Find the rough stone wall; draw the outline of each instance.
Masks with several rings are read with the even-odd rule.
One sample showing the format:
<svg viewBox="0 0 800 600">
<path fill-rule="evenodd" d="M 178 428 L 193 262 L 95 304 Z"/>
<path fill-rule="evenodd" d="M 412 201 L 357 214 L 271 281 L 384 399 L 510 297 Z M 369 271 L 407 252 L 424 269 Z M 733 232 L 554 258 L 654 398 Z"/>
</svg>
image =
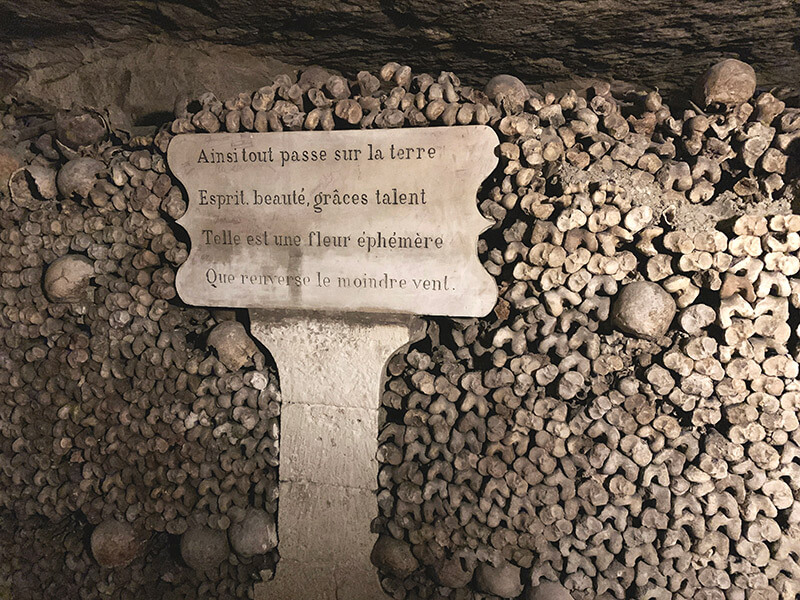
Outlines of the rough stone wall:
<svg viewBox="0 0 800 600">
<path fill-rule="evenodd" d="M 18 90 L 37 94 L 43 100 L 68 97 L 63 88 L 72 87 L 89 100 L 102 91 L 94 86 L 108 88 L 106 104 L 126 94 L 126 73 L 132 77 L 133 89 L 147 89 L 157 95 L 164 82 L 155 82 L 148 74 L 150 64 L 128 70 L 126 53 L 141 53 L 152 40 L 174 47 L 202 43 L 215 54 L 230 53 L 229 68 L 262 69 L 248 54 L 299 64 L 319 64 L 351 75 L 400 57 L 416 68 L 456 70 L 469 84 L 484 82 L 498 72 L 512 72 L 531 82 L 557 81 L 579 77 L 614 78 L 671 91 L 685 90 L 699 72 L 721 57 L 736 57 L 755 65 L 765 90 L 777 85 L 795 86 L 800 77 L 798 38 L 800 8 L 791 0 L 760 0 L 675 2 L 667 0 L 574 2 L 533 0 L 522 3 L 499 0 L 426 2 L 419 0 L 358 0 L 351 2 L 223 0 L 215 2 L 202 1 L 66 2 L 52 0 L 2 1 L 0 5 L 0 95 L 21 78 Z M 203 50 L 193 57 L 178 58 L 178 69 L 170 69 L 171 60 L 161 54 L 150 63 L 172 73 L 176 84 L 184 72 L 194 72 L 207 82 L 211 74 L 194 70 L 197 57 L 207 63 Z M 206 89 L 190 85 L 187 92 L 209 89 L 224 97 L 234 90 L 250 87 L 241 74 L 220 72 Z M 110 77 L 85 80 L 90 86 L 75 86 L 76 74 L 102 54 L 114 56 L 123 63 L 105 62 Z M 171 110 L 171 97 L 158 110 Z"/>
<path fill-rule="evenodd" d="M 113 107 L 118 127 L 129 131 L 131 126 L 158 126 L 172 114 L 176 96 L 193 97 L 211 89 L 222 98 L 234 95 L 243 89 L 256 89 L 280 73 L 295 74 L 297 69 L 243 47 L 196 42 L 184 42 L 162 38 L 158 40 L 134 40 L 111 43 L 97 43 L 78 47 L 47 44 L 10 53 L 6 59 L 14 62 L 15 84 L 8 91 L 18 98 L 32 102 L 38 111 L 54 112 L 60 109 L 91 107 L 103 110 Z M 0 82 L 0 92 L 5 87 Z"/>
</svg>

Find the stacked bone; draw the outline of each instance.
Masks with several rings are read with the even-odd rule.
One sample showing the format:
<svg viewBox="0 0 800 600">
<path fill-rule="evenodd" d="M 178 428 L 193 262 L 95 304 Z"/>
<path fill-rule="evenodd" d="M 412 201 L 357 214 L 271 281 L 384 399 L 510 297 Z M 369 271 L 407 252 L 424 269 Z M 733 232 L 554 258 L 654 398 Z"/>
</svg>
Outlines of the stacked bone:
<svg viewBox="0 0 800 600">
<path fill-rule="evenodd" d="M 25 534 L 2 550 L 8 564 L 34 563 L 16 573 L 15 597 L 54 597 L 47 589 L 60 588 L 64 561 L 77 578 L 76 598 L 142 597 L 172 568 L 176 593 L 189 597 L 210 593 L 215 597 L 247 597 L 254 581 L 270 575 L 274 564 L 279 398 L 274 372 L 233 312 L 184 307 L 175 295 L 175 270 L 187 257 L 186 245 L 177 239 L 170 222 L 185 210 L 185 201 L 168 172 L 162 154 L 110 136 L 102 117 L 91 112 L 56 116 L 53 130 L 31 139 L 8 128 L 2 132 L 18 143 L 4 155 L 23 165 L 11 174 L 7 193 L 0 192 L 0 320 L 2 335 L 0 382 L 0 506 Z M 47 547 L 57 541 L 31 532 L 43 516 L 62 529 L 66 545 L 56 551 Z M 172 560 L 153 561 L 153 556 L 169 557 L 170 538 L 179 536 L 186 569 Z M 82 543 L 91 530 L 91 545 Z"/>
<path fill-rule="evenodd" d="M 643 112 L 624 116 L 626 98 L 615 98 L 606 84 L 594 85 L 587 102 L 575 93 L 540 98 L 508 76 L 491 81 L 486 92 L 499 106 L 501 172 L 487 188 L 480 208 L 499 223 L 479 244 L 487 269 L 497 277 L 502 297 L 488 319 L 431 321 L 427 338 L 388 365 L 390 377 L 384 397 L 387 420 L 381 432 L 380 515 L 374 524 L 382 534 L 372 556 L 383 572 L 385 589 L 395 598 L 795 598 L 800 567 L 794 549 L 800 513 L 800 480 L 796 473 L 797 324 L 798 217 L 785 213 L 792 190 L 780 175 L 796 173 L 797 148 L 790 145 L 799 113 L 764 93 L 750 106 L 752 91 L 724 96 L 723 91 L 742 82 L 718 78 L 717 66 L 698 85 L 706 115 L 693 108 L 678 122 L 655 94 L 641 95 Z M 739 202 L 737 212 L 752 211 L 714 229 L 675 229 L 672 214 L 652 198 L 673 200 L 677 189 L 691 203 L 715 203 L 723 196 L 760 200 L 752 209 Z"/>
<path fill-rule="evenodd" d="M 119 526 L 131 505 L 101 461 L 87 473 L 114 498 L 101 502 L 92 485 L 81 510 L 98 528 L 92 556 L 108 565 L 77 576 L 84 597 L 108 596 L 109 568 L 136 554 L 131 570 L 163 547 L 164 537 L 153 537 L 143 560 L 140 529 L 182 532 L 183 558 L 203 572 L 223 563 L 200 591 L 241 596 L 253 570 L 244 554 L 228 554 L 222 530 L 263 515 L 240 511 L 236 450 L 274 467 L 277 410 L 273 385 L 258 351 L 240 365 L 221 347 L 211 354 L 194 343 L 216 325 L 219 340 L 244 334 L 223 314 L 182 307 L 174 297 L 174 269 L 186 256 L 170 225 L 185 209 L 185 202 L 163 165 L 169 139 L 180 133 L 488 124 L 501 134 L 501 166 L 480 195 L 480 208 L 498 223 L 478 243 L 484 265 L 497 279 L 502 295 L 489 318 L 430 320 L 426 339 L 390 362 L 381 445 L 378 539 L 373 555 L 386 589 L 394 598 L 689 598 L 794 598 L 797 514 L 795 371 L 798 252 L 796 217 L 786 214 L 796 174 L 800 113 L 766 93 L 751 102 L 756 82 L 745 64 L 725 62 L 699 80 L 694 105 L 675 118 L 657 93 L 618 93 L 600 82 L 585 94 L 537 95 L 513 77 L 499 75 L 482 91 L 463 86 L 453 73 L 414 75 L 409 67 L 390 62 L 378 75 L 361 72 L 353 82 L 315 67 L 223 102 L 211 94 L 176 102 L 176 119 L 154 135 L 76 153 L 66 134 L 44 135 L 27 148 L 29 168 L 13 182 L 14 203 L 3 204 L 4 254 L 4 317 L 10 325 L 3 358 L 14 370 L 3 383 L 7 416 L 25 424 L 26 405 L 40 410 L 37 423 L 3 432 L 8 478 L 43 445 L 55 443 L 51 474 L 27 484 L 25 500 L 12 503 L 23 526 L 47 486 L 72 485 L 65 459 L 82 446 L 68 441 L 76 427 L 119 427 L 110 454 L 127 445 L 142 480 L 133 482 L 134 531 Z M 193 487 L 206 491 L 199 509 L 188 515 L 166 498 L 182 487 L 156 457 L 161 450 L 138 443 L 150 432 L 168 441 L 156 424 L 183 422 L 186 448 L 179 463 Z M 688 203 L 715 204 L 728 197 L 732 211 L 757 213 L 704 231 L 681 230 L 669 208 L 678 195 Z M 274 511 L 274 473 L 263 464 L 249 475 L 261 502 Z M 188 412 L 169 416 L 162 394 L 172 394 Z M 41 389 L 58 396 L 50 410 L 29 394 Z M 55 379 L 54 392 L 38 383 L 40 362 Z M 79 160 L 53 185 L 50 167 Z M 160 575 L 186 590 L 184 570 Z M 127 401 L 127 427 L 115 417 L 125 411 L 106 396 Z M 90 388 L 110 380 L 113 385 L 95 400 Z M 66 504 L 48 516 L 61 519 L 75 509 Z M 46 267 L 44 296 L 35 283 Z"/>
</svg>

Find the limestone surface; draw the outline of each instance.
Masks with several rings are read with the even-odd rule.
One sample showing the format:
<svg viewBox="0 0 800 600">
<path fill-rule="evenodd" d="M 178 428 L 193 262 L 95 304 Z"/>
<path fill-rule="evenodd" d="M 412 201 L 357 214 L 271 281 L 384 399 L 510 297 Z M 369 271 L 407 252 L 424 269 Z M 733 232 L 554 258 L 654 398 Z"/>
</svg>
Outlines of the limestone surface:
<svg viewBox="0 0 800 600">
<path fill-rule="evenodd" d="M 785 0 L 697 1 L 677 4 L 666 0 L 608 0 L 598 3 L 534 1 L 523 4 L 495 0 L 467 5 L 451 0 L 442 2 L 358 0 L 346 3 L 324 3 L 319 0 L 260 2 L 253 0 L 223 0 L 212 3 L 160 2 L 152 6 L 138 2 L 122 3 L 105 0 L 65 3 L 55 0 L 0 1 L 0 91 L 12 87 L 67 109 L 76 98 L 100 107 L 113 102 L 144 117 L 155 111 L 170 111 L 177 92 L 199 91 L 198 85 L 224 95 L 256 84 L 270 68 L 270 56 L 295 64 L 317 64 L 352 75 L 402 56 L 416 69 L 451 70 L 468 77 L 469 84 L 484 83 L 498 73 L 513 73 L 527 82 L 568 80 L 576 76 L 625 79 L 672 91 L 688 87 L 697 75 L 722 58 L 737 56 L 754 65 L 764 87 L 799 81 L 800 51 L 795 43 L 800 16 L 794 4 Z"/>
</svg>

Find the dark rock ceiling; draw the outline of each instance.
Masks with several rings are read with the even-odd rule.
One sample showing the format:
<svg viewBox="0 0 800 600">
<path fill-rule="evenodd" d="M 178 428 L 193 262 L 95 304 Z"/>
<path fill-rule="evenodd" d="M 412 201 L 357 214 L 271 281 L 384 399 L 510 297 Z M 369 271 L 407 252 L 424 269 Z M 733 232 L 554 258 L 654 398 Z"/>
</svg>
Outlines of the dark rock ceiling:
<svg viewBox="0 0 800 600">
<path fill-rule="evenodd" d="M 385 61 L 396 60 L 421 71 L 453 70 L 469 83 L 481 83 L 499 72 L 513 73 L 529 83 L 598 76 L 630 81 L 669 91 L 686 89 L 697 75 L 721 57 L 737 57 L 755 66 L 761 87 L 796 86 L 800 78 L 800 2 L 789 0 L 549 0 L 508 1 L 504 0 L 352 0 L 347 2 L 311 0 L 206 0 L 113 2 L 106 0 L 0 0 L 0 88 L 32 91 L 41 96 L 50 92 L 56 105 L 81 93 L 106 72 L 108 81 L 98 85 L 107 90 L 88 94 L 89 102 L 137 93 L 135 88 L 150 88 L 151 102 L 132 103 L 138 113 L 160 108 L 161 90 L 152 88 L 156 79 L 174 78 L 172 87 L 220 86 L 245 85 L 280 67 L 276 61 L 293 65 L 317 63 L 352 75 L 361 69 L 377 70 Z M 155 42 L 157 50 L 144 48 Z"/>
</svg>

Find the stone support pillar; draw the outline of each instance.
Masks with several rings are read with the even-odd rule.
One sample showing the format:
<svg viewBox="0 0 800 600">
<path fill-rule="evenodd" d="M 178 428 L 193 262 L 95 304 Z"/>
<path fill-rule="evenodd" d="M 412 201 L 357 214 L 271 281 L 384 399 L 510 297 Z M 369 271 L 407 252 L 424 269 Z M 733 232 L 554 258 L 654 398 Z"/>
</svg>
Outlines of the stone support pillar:
<svg viewBox="0 0 800 600">
<path fill-rule="evenodd" d="M 278 531 L 280 560 L 274 580 L 256 587 L 256 597 L 271 600 L 374 600 L 384 597 L 369 556 L 377 536 L 369 531 L 371 521 L 376 515 L 378 409 L 385 365 L 391 355 L 410 341 L 412 320 L 381 321 L 374 317 L 299 316 L 278 318 L 271 312 L 251 310 L 251 332 L 272 354 L 278 366 L 282 400 L 280 446 Z"/>
</svg>

